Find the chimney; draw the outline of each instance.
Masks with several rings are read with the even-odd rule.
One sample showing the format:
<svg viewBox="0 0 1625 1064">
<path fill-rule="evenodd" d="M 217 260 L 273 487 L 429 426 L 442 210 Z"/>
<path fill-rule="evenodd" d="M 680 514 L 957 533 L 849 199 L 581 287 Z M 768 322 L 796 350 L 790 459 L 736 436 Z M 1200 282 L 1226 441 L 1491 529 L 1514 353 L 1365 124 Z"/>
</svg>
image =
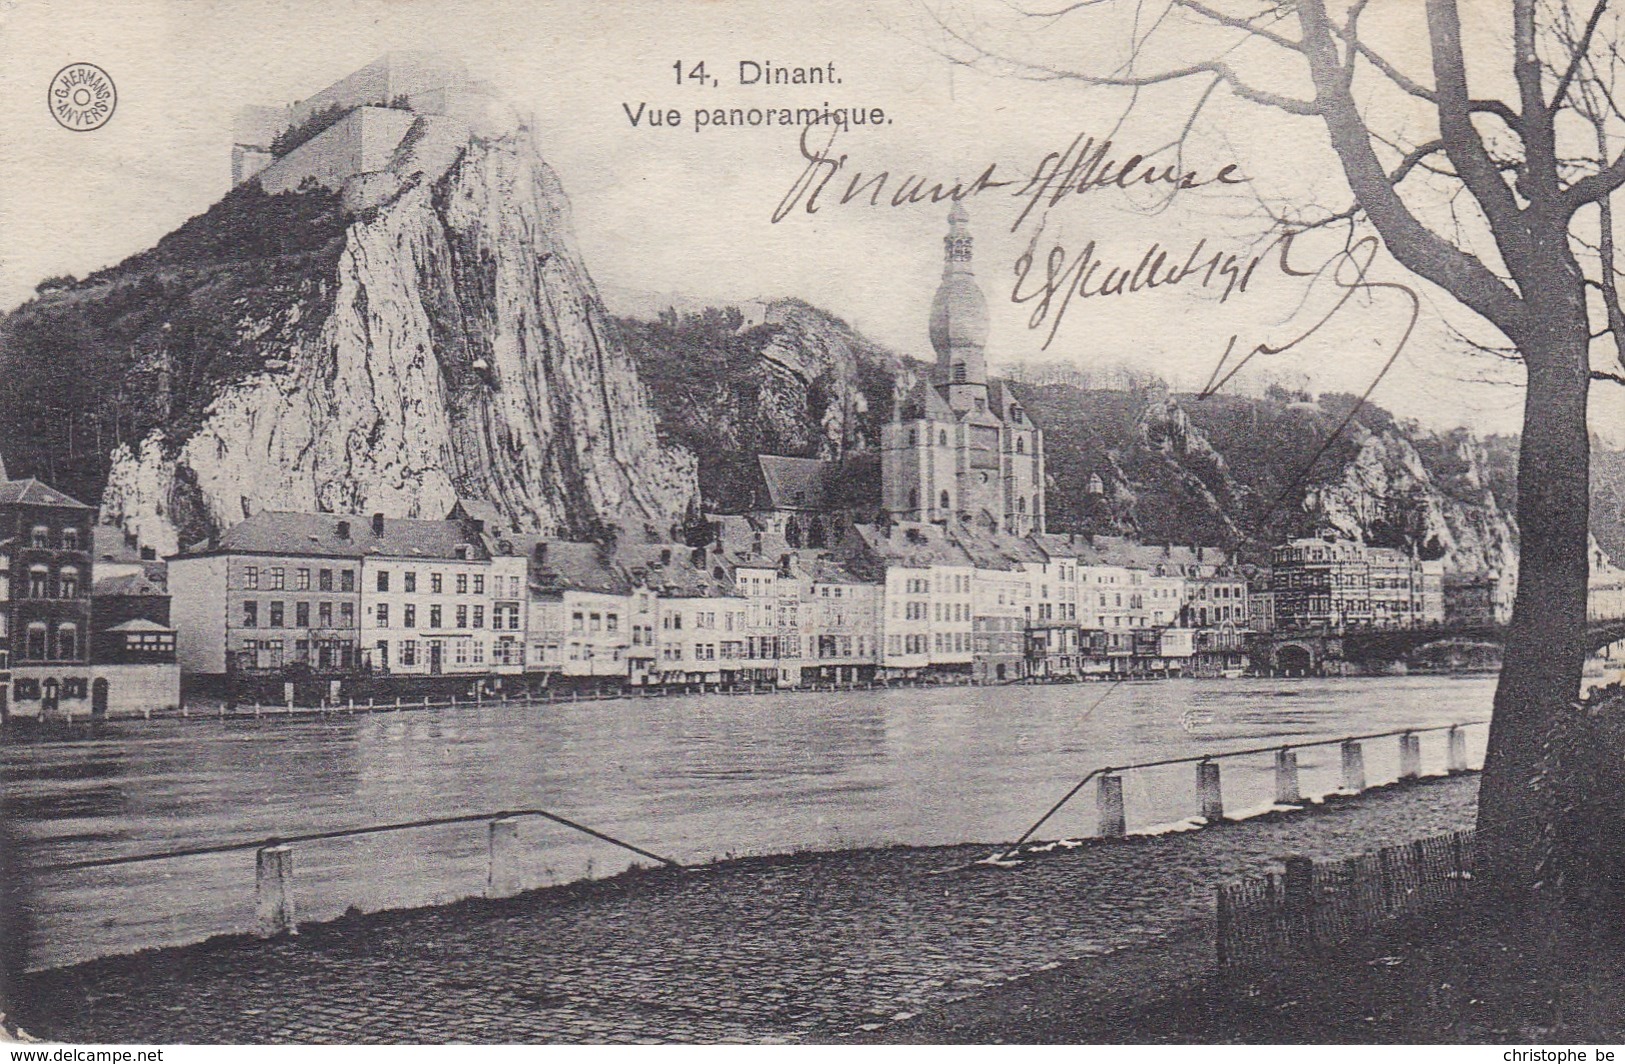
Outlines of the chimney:
<svg viewBox="0 0 1625 1064">
<path fill-rule="evenodd" d="M 337 534 L 340 539 L 348 540 L 350 537 L 350 522 L 347 520 L 341 520 L 337 522 Z"/>
<path fill-rule="evenodd" d="M 533 554 L 535 563 L 539 567 L 545 565 L 547 556 L 547 544 L 543 541 L 538 541 L 534 547 Z"/>
<path fill-rule="evenodd" d="M 382 536 L 384 531 L 384 524 L 385 520 L 384 515 L 380 512 L 376 512 L 372 514 L 371 520 L 372 534 L 375 536 Z"/>
</svg>

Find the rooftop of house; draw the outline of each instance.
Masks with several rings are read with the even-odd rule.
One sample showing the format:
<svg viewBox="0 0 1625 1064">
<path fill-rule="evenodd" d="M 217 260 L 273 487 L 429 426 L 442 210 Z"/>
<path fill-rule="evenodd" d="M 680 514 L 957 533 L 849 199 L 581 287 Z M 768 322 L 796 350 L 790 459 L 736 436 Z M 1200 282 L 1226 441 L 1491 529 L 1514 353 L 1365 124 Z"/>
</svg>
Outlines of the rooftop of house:
<svg viewBox="0 0 1625 1064">
<path fill-rule="evenodd" d="M 82 509 L 87 510 L 92 508 L 34 478 L 0 481 L 0 504 L 27 505 Z"/>
<path fill-rule="evenodd" d="M 92 588 L 92 597 L 168 597 L 169 593 L 165 584 L 144 571 L 134 573 L 97 579 Z"/>
<path fill-rule="evenodd" d="M 136 633 L 174 633 L 175 629 L 144 618 L 133 618 L 105 630 L 109 632 Z"/>
<path fill-rule="evenodd" d="M 970 555 L 949 538 L 943 526 L 922 522 L 894 522 L 887 526 L 872 524 L 856 524 L 854 528 L 865 548 L 880 562 L 914 568 L 936 566 L 969 567 L 973 564 Z"/>
<path fill-rule="evenodd" d="M 237 554 L 361 558 L 370 556 L 400 559 L 489 560 L 490 554 L 480 537 L 462 521 L 371 517 L 356 515 L 262 511 L 228 529 L 214 544 L 202 543 L 184 549 L 177 558 Z"/>
</svg>

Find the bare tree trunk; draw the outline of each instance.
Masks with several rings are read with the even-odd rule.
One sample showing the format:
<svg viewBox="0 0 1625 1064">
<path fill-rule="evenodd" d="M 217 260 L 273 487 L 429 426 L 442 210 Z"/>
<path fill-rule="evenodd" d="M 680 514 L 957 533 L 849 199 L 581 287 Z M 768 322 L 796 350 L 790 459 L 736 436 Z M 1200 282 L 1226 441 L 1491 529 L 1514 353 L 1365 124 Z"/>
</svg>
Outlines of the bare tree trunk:
<svg viewBox="0 0 1625 1064">
<path fill-rule="evenodd" d="M 1561 280 L 1528 301 L 1540 314 L 1519 344 L 1527 369 L 1526 405 L 1520 450 L 1516 515 L 1520 531 L 1520 568 L 1514 610 L 1496 695 L 1478 814 L 1479 837 L 1491 896 L 1521 912 L 1560 900 L 1551 872 L 1560 783 L 1549 774 L 1559 724 L 1575 710 L 1585 653 L 1589 491 L 1588 384 L 1587 332 L 1582 290 L 1574 280 Z"/>
</svg>

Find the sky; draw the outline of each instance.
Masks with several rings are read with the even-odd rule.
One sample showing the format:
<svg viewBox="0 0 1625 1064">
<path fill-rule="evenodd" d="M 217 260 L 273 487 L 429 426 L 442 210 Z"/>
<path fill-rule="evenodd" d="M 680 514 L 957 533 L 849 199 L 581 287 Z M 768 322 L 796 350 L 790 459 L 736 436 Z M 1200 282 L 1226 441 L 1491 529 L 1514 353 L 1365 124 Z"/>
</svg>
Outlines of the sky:
<svg viewBox="0 0 1625 1064">
<path fill-rule="evenodd" d="M 228 191 L 233 113 L 244 104 L 279 104 L 308 96 L 390 49 L 450 52 L 532 117 L 539 147 L 567 190 L 582 258 L 614 309 L 650 303 L 627 293 L 671 294 L 688 303 L 796 296 L 827 309 L 899 353 L 931 357 L 925 323 L 940 271 L 947 204 L 884 206 L 837 202 L 854 174 L 888 174 L 884 201 L 908 174 L 967 184 L 989 165 L 1013 184 L 969 199 L 978 277 L 991 305 L 990 363 L 1057 362 L 1090 368 L 1128 363 L 1194 389 L 1236 364 L 1222 361 L 1227 345 L 1282 344 L 1335 304 L 1333 286 L 1286 276 L 1268 253 L 1244 291 L 1226 290 L 1225 277 L 1114 297 L 1079 298 L 1034 320 L 1050 255 L 1071 266 L 1091 243 L 1101 264 L 1133 267 L 1153 244 L 1179 262 L 1262 251 L 1259 203 L 1340 206 L 1347 194 L 1318 125 L 1215 95 L 1187 137 L 1182 164 L 1208 183 L 1173 200 L 1114 189 L 1093 191 L 1017 222 L 1026 200 L 1016 195 L 1046 157 L 1080 138 L 1111 139 L 1116 160 L 1172 141 L 1194 91 L 1185 85 L 1142 92 L 1125 120 L 1126 95 L 1065 81 L 1022 80 L 1003 67 L 951 63 L 956 46 L 922 3 L 906 0 L 792 5 L 744 0 L 615 3 L 322 2 L 0 0 L 0 308 L 17 306 L 45 276 L 88 273 L 146 247 Z M 1408 283 L 1420 321 L 1372 393 L 1374 401 L 1432 426 L 1515 431 L 1523 404 L 1518 367 L 1464 349 L 1442 322 L 1463 314 L 1379 255 L 1369 277 Z M 1362 392 L 1384 369 L 1413 312 L 1407 292 L 1357 293 L 1301 345 L 1251 360 L 1227 387 L 1254 390 L 1267 380 L 1306 381 L 1312 389 Z M 884 110 L 887 122 L 840 132 L 827 150 L 848 157 L 812 215 L 799 208 L 775 223 L 774 213 L 806 167 L 796 128 L 695 128 L 695 109 L 824 106 Z M 1047 62 L 1096 61 L 1134 26 L 1002 19 L 1009 7 L 949 9 L 949 26 L 1002 51 Z M 85 134 L 60 129 L 44 107 L 46 86 L 57 69 L 77 60 L 99 64 L 118 86 L 118 109 L 105 127 Z M 834 70 L 840 84 L 801 86 L 739 84 L 741 62 Z M 1311 269 L 1335 254 L 1333 244 L 1300 241 L 1290 265 Z M 626 115 L 639 108 L 681 113 L 677 127 L 633 126 Z M 1605 432 L 1625 423 L 1618 397 L 1600 394 L 1596 422 Z M 1290 89 L 1295 72 L 1257 59 L 1260 80 Z M 676 77 L 703 61 L 706 83 Z M 1023 290 L 1016 271 L 1025 251 L 1033 254 Z M 1213 180 L 1227 165 L 1238 185 Z"/>
</svg>

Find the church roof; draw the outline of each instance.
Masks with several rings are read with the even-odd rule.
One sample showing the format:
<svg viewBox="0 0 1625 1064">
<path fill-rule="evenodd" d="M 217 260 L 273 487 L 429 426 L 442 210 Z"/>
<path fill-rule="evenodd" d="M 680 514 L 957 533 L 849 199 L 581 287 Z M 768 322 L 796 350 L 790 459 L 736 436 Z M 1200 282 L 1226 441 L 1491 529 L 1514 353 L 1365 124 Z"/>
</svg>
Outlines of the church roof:
<svg viewBox="0 0 1625 1064">
<path fill-rule="evenodd" d="M 859 453 L 838 461 L 771 455 L 758 455 L 758 464 L 764 508 L 773 510 L 821 512 L 878 506 L 879 500 L 879 479 L 878 458 L 871 453 Z"/>
</svg>

